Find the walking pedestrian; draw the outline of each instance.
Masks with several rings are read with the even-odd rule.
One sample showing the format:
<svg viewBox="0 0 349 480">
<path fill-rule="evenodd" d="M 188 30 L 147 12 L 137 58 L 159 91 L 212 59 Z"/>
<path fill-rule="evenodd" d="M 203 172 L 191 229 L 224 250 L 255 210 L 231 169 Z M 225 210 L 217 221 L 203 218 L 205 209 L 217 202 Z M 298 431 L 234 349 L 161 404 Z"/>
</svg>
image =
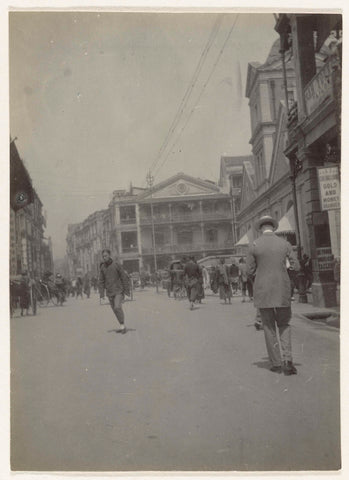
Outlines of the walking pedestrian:
<svg viewBox="0 0 349 480">
<path fill-rule="evenodd" d="M 21 316 L 23 316 L 23 311 L 26 310 L 26 315 L 30 314 L 29 313 L 30 299 L 30 280 L 27 271 L 23 271 L 22 274 L 20 282 L 19 290 L 20 304 L 21 312 Z"/>
<path fill-rule="evenodd" d="M 195 262 L 195 258 L 193 256 L 189 257 L 189 261 L 185 264 L 184 269 L 185 281 L 186 279 L 187 294 L 190 305 L 190 309 L 193 310 L 195 301 L 199 299 L 199 280 L 201 276 L 201 271 L 199 265 Z"/>
<path fill-rule="evenodd" d="M 84 292 L 88 299 L 90 298 L 91 290 L 91 282 L 89 273 L 86 273 L 85 278 L 84 276 L 83 288 Z"/>
<path fill-rule="evenodd" d="M 252 300 L 253 294 L 252 289 L 252 285 L 251 281 L 247 272 L 247 267 L 245 259 L 242 256 L 239 261 L 239 274 L 242 293 L 242 301 L 244 304 L 246 295 L 246 290 L 248 291 L 248 295 L 250 300 Z"/>
<path fill-rule="evenodd" d="M 256 229 L 261 231 L 261 236 L 254 242 L 249 251 L 247 261 L 247 272 L 252 275 L 256 273 L 254 284 L 254 305 L 259 309 L 262 321 L 268 355 L 271 363 L 271 371 L 279 373 L 283 370 L 285 375 L 290 375 L 298 373 L 292 359 L 290 322 L 291 318 L 291 294 L 290 281 L 286 267 L 286 258 L 294 270 L 299 270 L 299 265 L 290 243 L 279 237 L 274 233 L 278 226 L 278 222 L 270 216 L 266 215 L 257 220 Z M 280 342 L 277 337 L 276 328 L 278 329 Z"/>
<path fill-rule="evenodd" d="M 210 275 L 208 270 L 203 264 L 202 269 L 203 286 L 204 290 L 209 288 L 210 286 Z"/>
<path fill-rule="evenodd" d="M 204 284 L 203 272 L 203 268 L 199 265 L 198 264 L 199 268 L 198 289 L 197 300 L 198 303 L 202 303 L 202 299 L 206 298 L 205 297 Z"/>
<path fill-rule="evenodd" d="M 121 265 L 117 262 L 112 260 L 110 249 L 104 249 L 102 252 L 103 261 L 100 266 L 99 287 L 100 298 L 103 299 L 106 293 L 107 296 L 112 309 L 117 319 L 121 326 L 120 332 L 124 334 L 126 333 L 125 320 L 124 312 L 122 306 L 125 296 L 130 296 L 130 290 L 129 279 Z"/>
<path fill-rule="evenodd" d="M 233 260 L 232 264 L 229 269 L 230 285 L 231 283 L 232 289 L 232 295 L 237 294 L 237 293 L 239 286 L 239 268 L 236 264 L 234 260 Z"/>
<path fill-rule="evenodd" d="M 83 284 L 82 280 L 80 276 L 78 276 L 76 280 L 76 300 L 80 295 L 81 299 L 83 299 Z"/>
<path fill-rule="evenodd" d="M 220 257 L 219 263 L 216 268 L 217 283 L 219 292 L 220 299 L 225 301 L 223 302 L 226 303 L 228 299 L 229 304 L 231 303 L 232 293 L 230 281 L 229 268 L 225 263 L 225 259 Z"/>
</svg>

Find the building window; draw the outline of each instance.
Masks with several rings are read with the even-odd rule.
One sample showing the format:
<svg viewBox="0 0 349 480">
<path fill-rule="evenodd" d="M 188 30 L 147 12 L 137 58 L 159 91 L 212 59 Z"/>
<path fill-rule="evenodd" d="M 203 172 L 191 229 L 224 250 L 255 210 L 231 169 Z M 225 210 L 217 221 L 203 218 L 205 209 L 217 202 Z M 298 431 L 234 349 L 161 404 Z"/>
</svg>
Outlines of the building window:
<svg viewBox="0 0 349 480">
<path fill-rule="evenodd" d="M 206 241 L 209 243 L 217 243 L 218 239 L 218 233 L 217 229 L 211 229 L 206 231 Z"/>
<path fill-rule="evenodd" d="M 121 232 L 121 238 L 122 248 L 124 252 L 125 252 L 138 249 L 137 248 L 137 232 Z"/>
<path fill-rule="evenodd" d="M 165 236 L 163 232 L 155 232 L 155 242 L 157 246 L 160 246 L 165 244 Z"/>
<path fill-rule="evenodd" d="M 126 206 L 120 207 L 120 217 L 121 223 L 136 223 L 136 216 L 135 207 L 134 205 L 132 206 Z"/>
<path fill-rule="evenodd" d="M 193 240 L 193 232 L 189 230 L 185 231 L 181 231 L 177 233 L 177 238 L 178 244 L 192 244 Z"/>
</svg>

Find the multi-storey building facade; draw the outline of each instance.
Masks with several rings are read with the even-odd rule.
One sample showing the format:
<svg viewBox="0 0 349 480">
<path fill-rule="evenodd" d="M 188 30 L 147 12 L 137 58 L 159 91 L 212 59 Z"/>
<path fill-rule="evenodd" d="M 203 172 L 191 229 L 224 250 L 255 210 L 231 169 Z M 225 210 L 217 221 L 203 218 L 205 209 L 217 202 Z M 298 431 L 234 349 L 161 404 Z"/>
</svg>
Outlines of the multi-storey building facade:
<svg viewBox="0 0 349 480">
<path fill-rule="evenodd" d="M 44 230 L 46 226 L 46 221 L 42 211 L 43 205 L 35 189 L 33 188 L 31 178 L 20 157 L 14 141 L 10 142 L 10 157 L 11 185 L 10 192 L 11 196 L 10 209 L 10 275 L 17 275 L 26 270 L 32 275 L 41 277 L 45 271 L 53 271 L 53 266 L 52 245 L 49 239 L 44 239 Z"/>
<path fill-rule="evenodd" d="M 255 62 L 249 63 L 246 87 L 246 95 L 249 99 L 251 126 L 251 142 L 253 155 L 243 162 L 243 182 L 241 201 L 241 206 L 238 216 L 238 235 L 240 239 L 240 244 L 249 244 L 258 234 L 254 227 L 256 221 L 261 215 L 269 214 L 278 220 L 282 219 L 285 215 L 291 216 L 293 207 L 292 186 L 290 180 L 289 162 L 283 152 L 287 137 L 287 111 L 285 105 L 285 85 L 279 39 L 273 45 L 266 61 L 263 65 Z M 287 96 L 290 102 L 294 102 L 296 98 L 296 82 L 292 56 L 288 55 L 285 67 L 289 81 L 287 85 Z M 294 222 L 283 234 L 295 245 L 295 227 Z"/>
<path fill-rule="evenodd" d="M 67 255 L 69 276 L 72 278 L 78 275 L 89 273 L 96 275 L 99 270 L 99 265 L 101 261 L 101 252 L 103 248 L 110 248 L 111 219 L 109 209 L 99 211 L 95 212 L 88 217 L 81 223 L 68 225 L 67 242 Z M 117 250 L 112 249 L 113 255 L 117 254 Z"/>
<path fill-rule="evenodd" d="M 134 272 L 144 268 L 153 272 L 156 260 L 158 270 L 164 268 L 173 259 L 193 255 L 199 258 L 209 255 L 228 254 L 233 253 L 234 241 L 233 201 L 230 195 L 226 193 L 214 182 L 191 177 L 182 172 L 148 189 L 130 187 L 130 191 L 116 190 L 107 210 L 96 212 L 88 217 L 85 221 L 68 227 L 67 244 L 67 253 L 70 276 L 89 271 L 97 273 L 101 259 L 101 249 L 110 248 L 113 257 L 117 257 L 127 271 Z M 153 239 L 155 240 L 155 261 Z"/>
<path fill-rule="evenodd" d="M 155 249 L 157 265 L 160 269 L 168 265 L 172 259 L 190 255 L 201 257 L 232 252 L 234 242 L 233 231 L 233 223 L 232 200 L 229 194 L 223 193 L 218 185 L 213 182 L 191 177 L 182 172 L 147 190 L 114 195 L 110 207 L 112 211 L 113 227 L 119 248 L 118 256 L 128 271 L 135 271 L 142 267 L 150 270 L 154 270 L 153 230 L 155 239 Z"/>
<path fill-rule="evenodd" d="M 302 243 L 311 256 L 314 278 L 312 290 L 314 304 L 320 306 L 332 306 L 336 304 L 336 286 L 333 275 L 333 258 L 340 259 L 340 198 L 341 116 L 341 43 L 342 21 L 341 15 L 327 14 L 283 14 L 278 17 L 275 29 L 279 32 L 284 51 L 293 53 L 295 64 L 297 100 L 289 112 L 288 131 L 288 139 L 284 152 L 290 162 L 291 170 L 294 174 L 300 226 L 304 233 Z M 289 82 L 288 75 L 285 81 Z"/>
</svg>

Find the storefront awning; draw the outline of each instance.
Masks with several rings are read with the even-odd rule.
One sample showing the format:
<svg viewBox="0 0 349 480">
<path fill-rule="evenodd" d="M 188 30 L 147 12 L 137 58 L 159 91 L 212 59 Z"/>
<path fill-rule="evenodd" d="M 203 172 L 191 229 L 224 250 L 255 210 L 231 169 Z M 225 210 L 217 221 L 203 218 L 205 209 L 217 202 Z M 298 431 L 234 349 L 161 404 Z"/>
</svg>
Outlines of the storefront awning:
<svg viewBox="0 0 349 480">
<path fill-rule="evenodd" d="M 240 239 L 235 245 L 236 246 L 247 246 L 252 243 L 253 239 L 253 233 L 252 229 L 249 229 Z"/>
<path fill-rule="evenodd" d="M 295 231 L 295 222 L 294 207 L 292 206 L 281 219 L 280 219 L 278 228 L 275 232 L 276 234 L 279 233 L 294 233 Z"/>
</svg>

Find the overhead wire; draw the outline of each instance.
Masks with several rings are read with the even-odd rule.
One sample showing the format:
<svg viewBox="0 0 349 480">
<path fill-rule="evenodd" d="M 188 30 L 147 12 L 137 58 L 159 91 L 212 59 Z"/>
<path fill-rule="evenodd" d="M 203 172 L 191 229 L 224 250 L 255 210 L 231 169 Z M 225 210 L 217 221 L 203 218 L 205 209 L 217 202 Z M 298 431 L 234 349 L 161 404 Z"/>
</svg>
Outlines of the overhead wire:
<svg viewBox="0 0 349 480">
<path fill-rule="evenodd" d="M 239 14 L 236 14 L 234 22 L 230 30 L 215 62 L 204 85 L 203 86 L 194 106 L 190 112 L 185 123 L 180 131 L 178 136 L 160 165 L 157 168 L 153 175 L 156 176 L 164 165 L 169 157 L 169 156 L 173 149 L 177 144 L 182 134 L 189 122 L 207 86 L 211 79 L 217 65 L 230 38 L 233 31 L 235 27 Z"/>
<path fill-rule="evenodd" d="M 171 124 L 168 131 L 166 136 L 162 144 L 156 157 L 152 163 L 149 170 L 152 171 L 154 170 L 158 162 L 170 141 L 171 136 L 175 130 L 184 112 L 189 99 L 196 85 L 199 76 L 208 54 L 217 35 L 224 15 L 220 14 L 217 18 L 213 26 L 208 40 L 202 52 L 195 70 L 192 77 L 190 81 L 187 89 L 180 103 L 179 107 Z"/>
</svg>

